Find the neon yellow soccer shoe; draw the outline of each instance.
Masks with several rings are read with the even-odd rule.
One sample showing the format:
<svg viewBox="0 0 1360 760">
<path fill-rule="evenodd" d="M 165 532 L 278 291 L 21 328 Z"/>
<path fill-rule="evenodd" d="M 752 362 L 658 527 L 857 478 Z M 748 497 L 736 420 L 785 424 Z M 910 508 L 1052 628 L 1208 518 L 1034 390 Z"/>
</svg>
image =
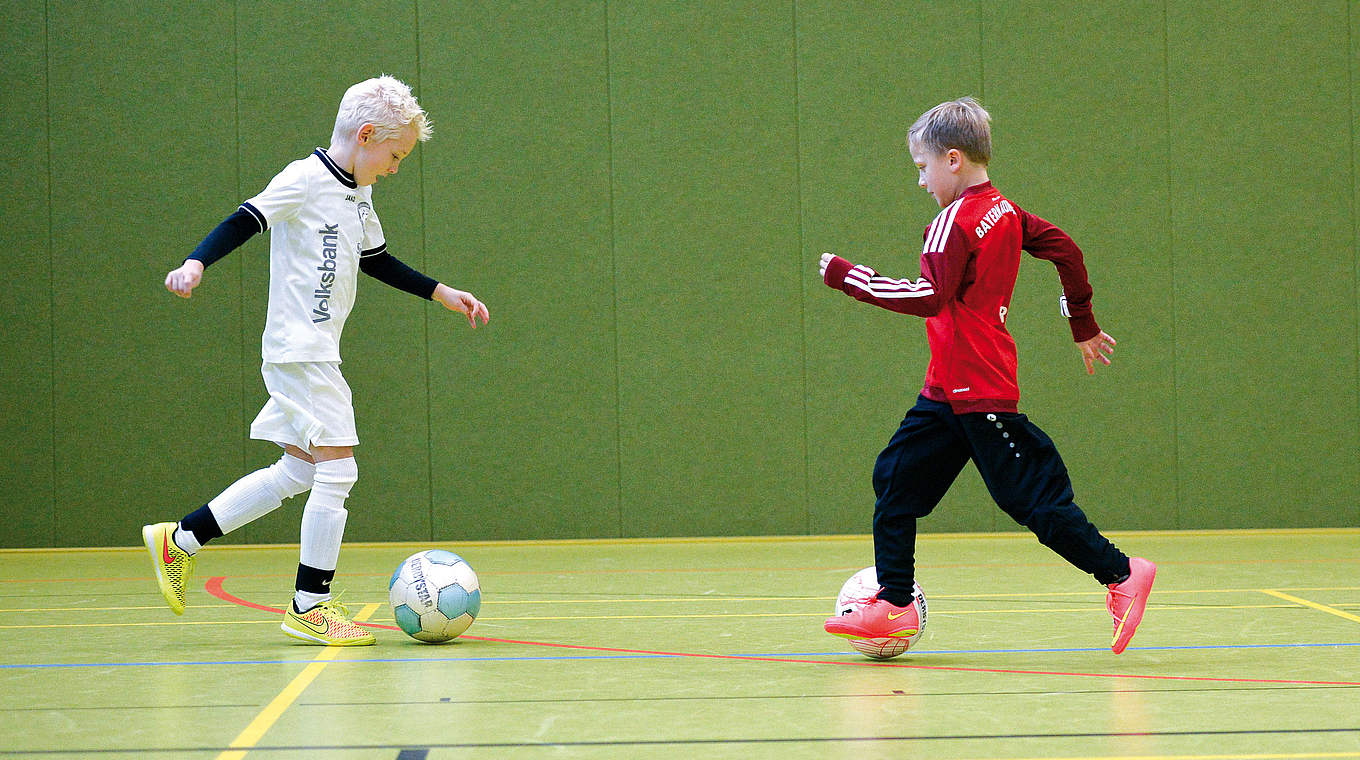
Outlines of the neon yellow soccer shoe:
<svg viewBox="0 0 1360 760">
<path fill-rule="evenodd" d="M 186 591 L 194 573 L 195 559 L 177 546 L 172 537 L 177 525 L 174 521 L 143 526 L 142 532 L 143 539 L 152 559 L 159 588 L 172 612 L 177 615 L 183 614 L 186 604 Z"/>
<path fill-rule="evenodd" d="M 353 621 L 346 607 L 332 598 L 301 614 L 294 610 L 293 602 L 289 600 L 281 628 L 285 634 L 309 643 L 330 646 L 363 646 L 375 644 L 376 638 Z"/>
</svg>

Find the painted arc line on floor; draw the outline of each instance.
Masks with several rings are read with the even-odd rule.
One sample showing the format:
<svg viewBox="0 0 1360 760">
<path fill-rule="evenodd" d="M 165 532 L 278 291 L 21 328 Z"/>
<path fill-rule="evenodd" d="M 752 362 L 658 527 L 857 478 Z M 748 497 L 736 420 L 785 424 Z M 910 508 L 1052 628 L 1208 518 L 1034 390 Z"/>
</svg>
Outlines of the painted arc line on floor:
<svg viewBox="0 0 1360 760">
<path fill-rule="evenodd" d="M 937 671 L 1101 678 L 1206 682 L 1360 686 L 1360 682 L 1348 681 L 1322 681 L 1283 679 L 1263 679 L 1147 674 L 1073 672 L 921 665 L 887 662 L 801 659 L 794 657 L 778 657 L 669 652 L 612 647 L 602 647 L 463 635 L 463 639 L 584 651 L 667 657 L 745 661 L 778 662 L 802 664 L 911 669 Z M 253 609 L 282 614 L 280 609 L 257 604 L 233 595 L 226 591 L 223 586 L 227 576 L 213 576 L 205 584 L 206 590 L 215 597 Z M 397 630 L 394 626 L 364 623 L 368 627 Z"/>
</svg>

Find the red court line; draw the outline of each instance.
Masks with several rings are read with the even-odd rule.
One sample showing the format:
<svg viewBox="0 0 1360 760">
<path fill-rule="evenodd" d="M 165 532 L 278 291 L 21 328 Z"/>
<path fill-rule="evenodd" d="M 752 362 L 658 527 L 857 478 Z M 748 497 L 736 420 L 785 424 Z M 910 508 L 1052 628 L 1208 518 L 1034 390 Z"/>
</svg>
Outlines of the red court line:
<svg viewBox="0 0 1360 760">
<path fill-rule="evenodd" d="M 492 577 L 550 575 L 598 575 L 783 571 L 804 572 L 829 572 L 857 569 L 858 565 L 839 566 L 777 567 L 663 568 L 560 569 L 536 571 L 486 571 L 478 574 Z M 1313 564 L 1360 564 L 1360 559 L 1348 558 L 1296 558 L 1290 559 L 1172 560 L 1160 560 L 1158 566 Z M 67 584 L 71 583 L 144 581 L 145 576 L 123 577 L 91 577 L 68 578 L 57 577 L 0 579 L 0 584 Z M 1063 562 L 1026 562 L 1022 563 L 934 563 L 918 565 L 918 567 L 938 570 L 987 568 L 992 569 L 1029 567 L 1067 567 Z M 293 578 L 292 574 L 275 573 L 271 574 L 243 574 L 232 577 L 258 579 Z M 388 577 L 387 573 L 348 573 L 346 577 Z M 249 547 L 239 545 L 223 548 L 240 549 Z M 1225 591 L 1237 591 L 1249 589 L 1225 589 Z"/>
<path fill-rule="evenodd" d="M 1229 683 L 1307 685 L 1316 686 L 1360 686 L 1360 682 L 1240 678 L 1114 673 L 1097 673 L 921 665 L 904 663 L 840 660 L 823 660 L 758 656 L 670 652 L 517 640 L 464 635 L 462 639 L 490 642 L 575 650 L 666 657 L 852 666 L 979 673 L 1080 677 L 1116 679 L 1160 680 Z M 215 597 L 234 604 L 261 611 L 282 614 L 282 609 L 254 603 L 231 594 L 222 587 L 226 576 L 216 576 L 208 579 L 205 585 L 206 590 Z M 394 626 L 360 622 L 362 626 L 392 630 L 400 630 Z"/>
</svg>

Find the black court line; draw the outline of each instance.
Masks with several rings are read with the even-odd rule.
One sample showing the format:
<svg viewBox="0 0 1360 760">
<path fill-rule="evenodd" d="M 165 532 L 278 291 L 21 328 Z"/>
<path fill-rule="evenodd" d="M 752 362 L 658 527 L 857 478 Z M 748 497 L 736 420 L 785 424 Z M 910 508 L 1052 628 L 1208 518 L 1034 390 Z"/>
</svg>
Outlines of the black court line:
<svg viewBox="0 0 1360 760">
<path fill-rule="evenodd" d="M 385 750 L 427 752 L 433 749 L 500 749 L 695 746 L 864 743 L 873 742 L 926 743 L 935 741 L 1127 738 L 1157 738 L 1203 736 L 1304 735 L 1360 733 L 1360 727 L 1350 728 L 1251 729 L 1233 730 L 1197 730 L 1132 732 L 1106 732 L 903 736 L 805 737 L 625 740 L 502 742 L 426 743 L 421 750 L 409 750 L 410 744 L 377 744 L 276 746 L 254 745 L 248 751 L 295 752 Z M 200 746 L 196 747 L 146 748 L 133 747 L 20 750 L 0 750 L 0 756 L 81 755 L 124 753 L 153 754 L 175 754 L 228 751 L 226 746 Z"/>
<path fill-rule="evenodd" d="M 163 705 L 133 705 L 120 704 L 116 705 L 99 705 L 19 707 L 10 707 L 0 708 L 0 713 L 36 712 L 109 711 L 138 710 L 185 710 L 184 704 Z M 259 703 L 248 703 L 246 704 L 205 704 L 192 706 L 196 710 L 232 708 L 230 709 L 251 708 L 260 709 Z"/>
<path fill-rule="evenodd" d="M 1267 692 L 1291 690 L 1346 690 L 1360 687 L 1340 685 L 1312 686 L 1280 685 L 1276 686 L 1212 687 L 1184 689 L 1094 689 L 1082 690 L 966 691 L 910 692 L 899 690 L 888 692 L 845 694 L 769 694 L 765 695 L 637 697 L 550 699 L 454 699 L 447 697 L 431 700 L 376 700 L 320 702 L 296 702 L 293 707 L 331 707 L 453 705 L 578 704 L 605 703 L 651 703 L 717 701 L 804 700 L 948 697 L 994 697 L 1076 695 L 1213 693 L 1220 692 Z M 116 705 L 0 707 L 0 713 L 153 710 L 183 710 L 183 705 Z M 195 709 L 225 709 L 258 708 L 258 704 L 214 704 L 196 705 Z"/>
<path fill-rule="evenodd" d="M 1331 689 L 1356 689 L 1360 687 L 1343 685 L 1313 686 L 1282 685 L 1247 687 L 1212 687 L 1181 689 L 1097 689 L 1081 690 L 967 691 L 911 692 L 897 690 L 890 692 L 843 694 L 792 694 L 683 696 L 649 697 L 511 699 L 454 699 L 447 697 L 431 700 L 406 700 L 314 702 L 296 702 L 294 707 L 324 707 L 454 705 L 568 704 L 593 703 L 622 703 L 706 701 L 756 701 L 761 700 L 848 699 L 948 697 L 974 696 L 987 697 L 1132 694 L 1173 694 L 1227 692 L 1260 692 L 1290 690 Z M 117 709 L 113 708 L 85 708 L 90 709 Z M 43 708 L 17 708 L 22 710 Z"/>
</svg>

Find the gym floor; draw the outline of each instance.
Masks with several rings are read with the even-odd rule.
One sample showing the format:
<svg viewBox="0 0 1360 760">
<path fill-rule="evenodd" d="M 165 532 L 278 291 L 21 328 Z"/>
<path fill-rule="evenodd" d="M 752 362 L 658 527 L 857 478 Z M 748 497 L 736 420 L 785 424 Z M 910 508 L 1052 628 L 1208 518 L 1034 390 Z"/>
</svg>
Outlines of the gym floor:
<svg viewBox="0 0 1360 760">
<path fill-rule="evenodd" d="M 884 663 L 869 661 L 820 629 L 843 580 L 873 561 L 868 537 L 346 545 L 335 584 L 352 611 L 372 626 L 379 643 L 371 648 L 321 648 L 296 643 L 279 632 L 280 611 L 291 595 L 297 547 L 212 545 L 200 554 L 186 614 L 176 618 L 159 598 L 145 549 L 0 550 L 0 756 L 56 758 L 696 758 L 1028 758 L 1175 759 L 1360 758 L 1360 530 L 1112 533 L 1115 544 L 1160 566 L 1144 624 L 1124 655 L 1112 655 L 1104 589 L 1023 534 L 922 535 L 918 548 L 918 578 L 930 602 L 927 630 L 912 652 Z M 452 549 L 478 570 L 484 601 L 479 619 L 453 644 L 421 645 L 395 629 L 386 597 L 387 579 L 403 558 L 425 547 Z"/>
</svg>

